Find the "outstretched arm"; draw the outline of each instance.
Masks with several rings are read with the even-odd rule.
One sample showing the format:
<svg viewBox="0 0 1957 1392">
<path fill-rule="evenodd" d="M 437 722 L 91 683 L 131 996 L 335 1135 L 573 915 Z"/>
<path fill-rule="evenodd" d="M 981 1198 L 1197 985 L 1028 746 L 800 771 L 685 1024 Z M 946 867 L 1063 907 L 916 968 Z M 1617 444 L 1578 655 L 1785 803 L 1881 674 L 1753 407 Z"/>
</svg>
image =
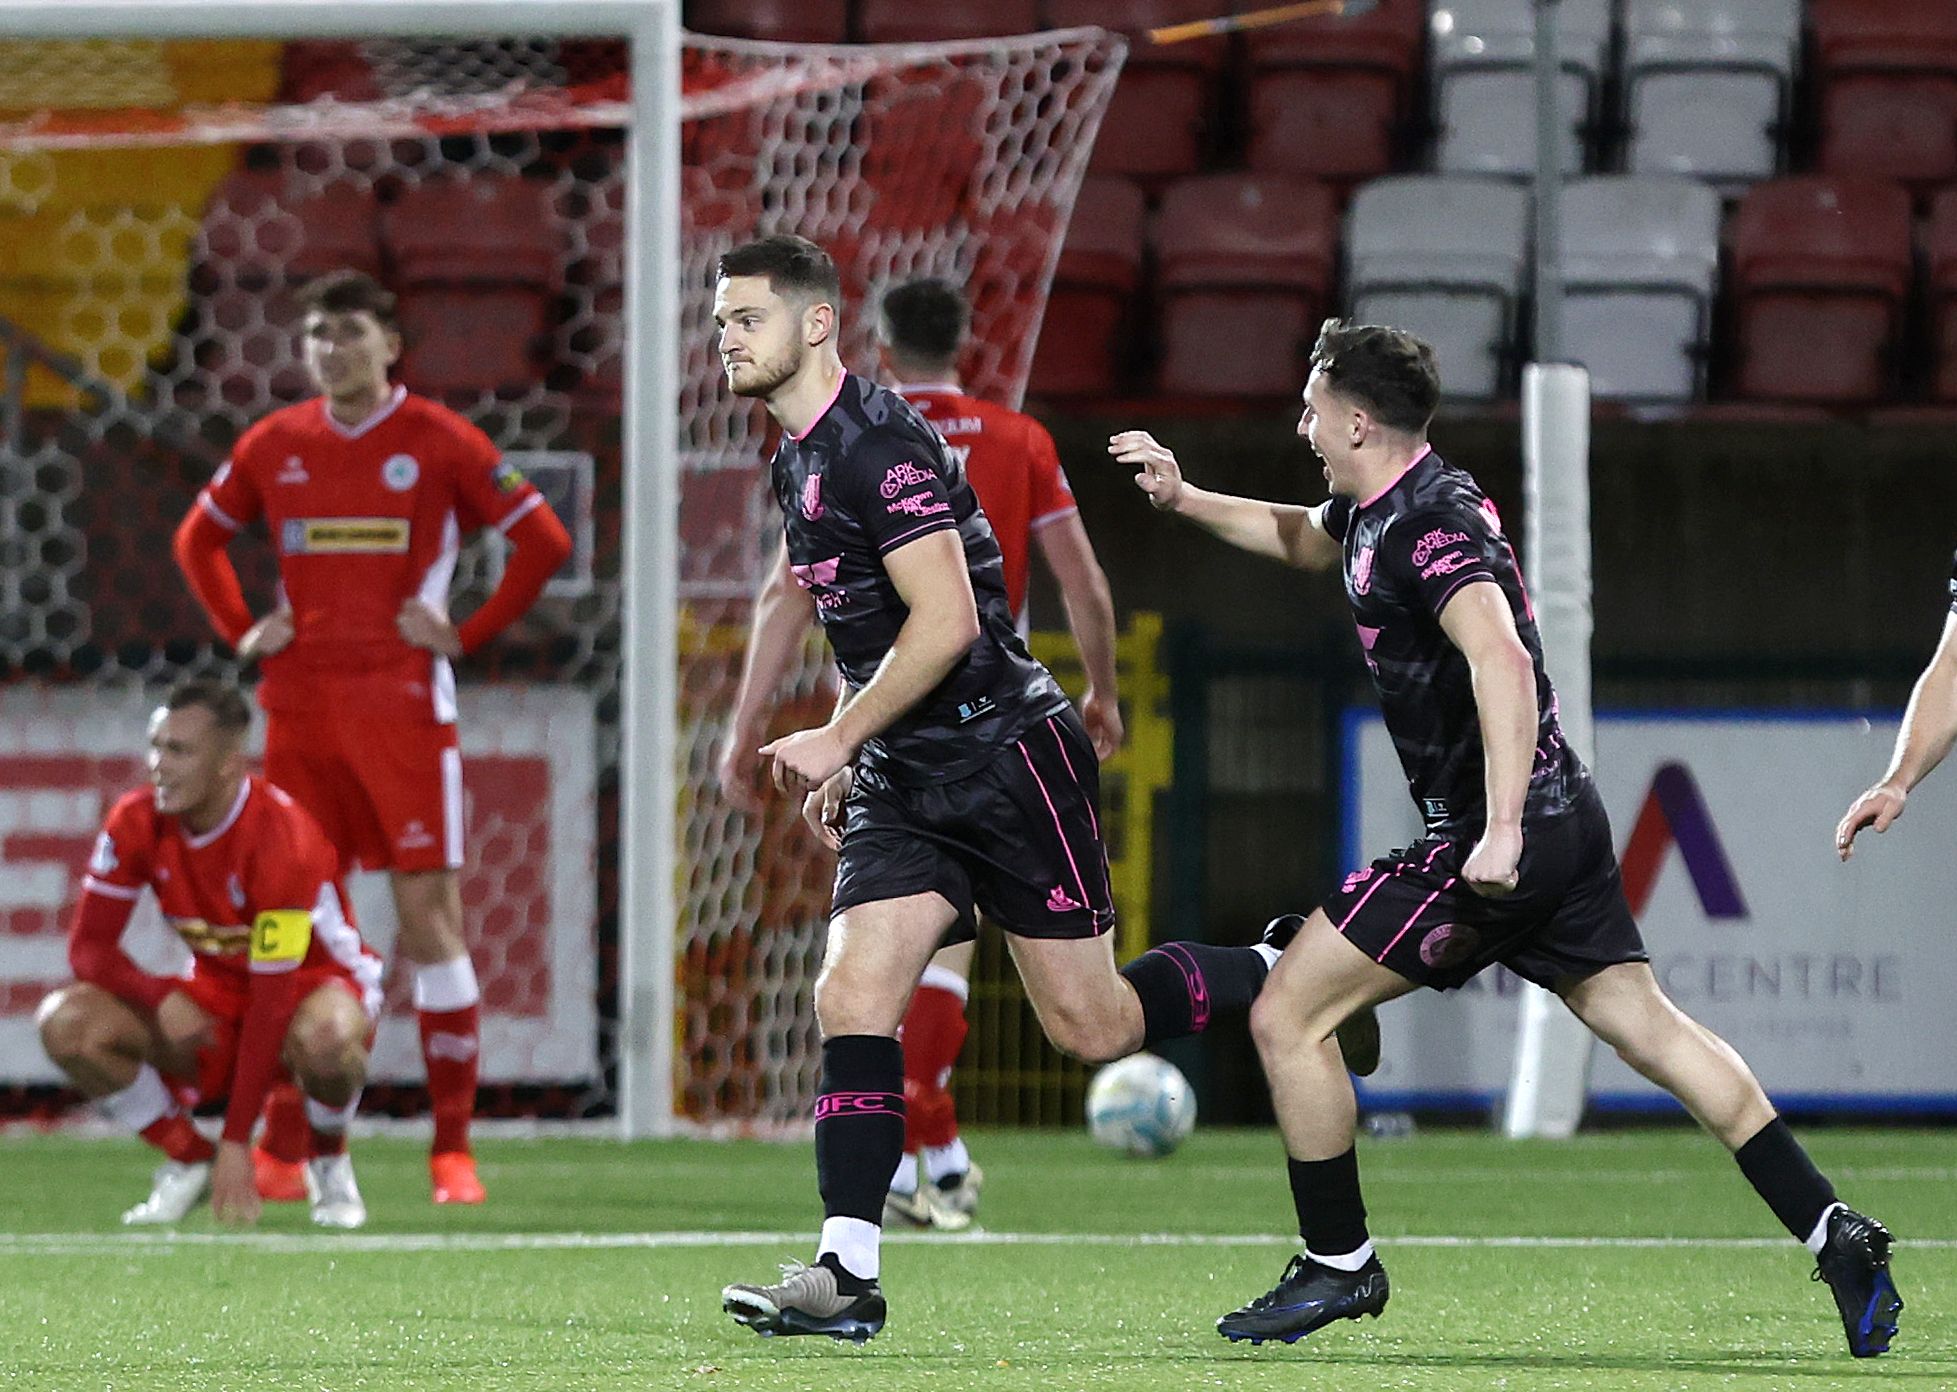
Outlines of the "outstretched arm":
<svg viewBox="0 0 1957 1392">
<path fill-rule="evenodd" d="M 1174 454 L 1145 431 L 1129 431 L 1112 436 L 1108 449 L 1118 462 L 1137 466 L 1136 483 L 1158 510 L 1185 516 L 1232 546 L 1305 570 L 1328 570 L 1340 562 L 1343 548 L 1323 528 L 1323 507 L 1273 503 L 1202 490 L 1185 482 Z"/>
<path fill-rule="evenodd" d="M 1957 612 L 1948 617 L 1935 654 L 1915 683 L 1887 769 L 1880 780 L 1855 800 L 1837 826 L 1836 843 L 1838 854 L 1844 861 L 1852 857 L 1854 838 L 1863 828 L 1871 826 L 1881 834 L 1904 812 L 1908 793 L 1946 757 L 1957 740 Z"/>
<path fill-rule="evenodd" d="M 1044 524 L 1035 532 L 1042 554 L 1059 587 L 1070 630 L 1079 651 L 1088 681 L 1080 709 L 1098 758 L 1106 760 L 1120 748 L 1125 734 L 1119 710 L 1116 658 L 1116 623 L 1110 588 L 1077 512 L 1069 513 Z"/>
<path fill-rule="evenodd" d="M 750 812 L 759 805 L 752 782 L 759 762 L 758 747 L 767 722 L 769 707 L 789 673 L 815 611 L 811 597 L 794 582 L 784 542 L 754 600 L 742 674 L 717 766 L 717 780 L 723 796 L 734 805 Z"/>
</svg>

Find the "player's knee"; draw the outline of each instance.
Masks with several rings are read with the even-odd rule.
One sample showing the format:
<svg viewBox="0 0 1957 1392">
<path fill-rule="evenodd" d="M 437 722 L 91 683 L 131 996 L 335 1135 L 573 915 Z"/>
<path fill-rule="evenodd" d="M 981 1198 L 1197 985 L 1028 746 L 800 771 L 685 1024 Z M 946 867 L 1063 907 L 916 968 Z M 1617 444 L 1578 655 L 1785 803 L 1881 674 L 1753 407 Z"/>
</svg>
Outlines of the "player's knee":
<svg viewBox="0 0 1957 1392">
<path fill-rule="evenodd" d="M 1043 1018 L 1047 1035 L 1054 1046 L 1069 1056 L 1090 1064 L 1110 1062 L 1132 1052 L 1135 1041 L 1127 1038 L 1117 1017 L 1084 1001 L 1067 1001 L 1049 1007 Z"/>
<path fill-rule="evenodd" d="M 320 1012 L 294 1022 L 292 1041 L 296 1068 L 305 1080 L 323 1083 L 340 1082 L 357 1077 L 364 1067 L 366 1029 L 364 1023 L 350 1019 L 342 1012 Z"/>
<path fill-rule="evenodd" d="M 86 994 L 71 986 L 57 989 L 42 1000 L 36 1012 L 36 1026 L 44 1049 L 51 1060 L 62 1066 L 98 1057 L 111 1049 L 112 1033 L 96 1011 L 92 1010 Z"/>
<path fill-rule="evenodd" d="M 1295 1003 L 1267 990 L 1253 1001 L 1248 1022 L 1253 1041 L 1261 1057 L 1267 1057 L 1296 1049 L 1308 1039 L 1308 1022 Z"/>
</svg>

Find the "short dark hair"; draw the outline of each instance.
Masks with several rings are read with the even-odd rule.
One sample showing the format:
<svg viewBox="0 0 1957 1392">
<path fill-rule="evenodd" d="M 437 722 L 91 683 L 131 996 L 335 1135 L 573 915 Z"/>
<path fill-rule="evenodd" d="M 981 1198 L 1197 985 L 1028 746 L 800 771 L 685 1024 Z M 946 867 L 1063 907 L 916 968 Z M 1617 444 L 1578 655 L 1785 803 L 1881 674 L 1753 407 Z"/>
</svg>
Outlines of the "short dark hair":
<svg viewBox="0 0 1957 1392">
<path fill-rule="evenodd" d="M 165 708 L 174 711 L 202 707 L 210 712 L 216 725 L 228 734 L 240 736 L 250 728 L 252 717 L 250 705 L 240 690 L 234 684 L 211 678 L 191 678 L 179 682 L 170 689 L 163 702 Z"/>
<path fill-rule="evenodd" d="M 841 281 L 835 262 L 823 248 L 803 237 L 783 234 L 764 237 L 751 241 L 722 254 L 717 265 L 717 278 L 764 275 L 777 295 L 808 300 L 824 300 L 840 309 Z"/>
<path fill-rule="evenodd" d="M 1424 430 L 1433 416 L 1441 392 L 1434 352 L 1429 344 L 1405 330 L 1385 326 L 1353 324 L 1334 318 L 1325 320 L 1311 354 L 1311 364 L 1335 390 L 1364 406 L 1384 427 L 1413 434 Z"/>
<path fill-rule="evenodd" d="M 969 309 L 961 292 L 945 280 L 925 278 L 898 285 L 885 293 L 880 306 L 887 345 L 899 356 L 931 364 L 954 362 L 969 323 Z"/>
<path fill-rule="evenodd" d="M 370 274 L 350 268 L 344 268 L 327 272 L 307 282 L 296 296 L 301 312 L 343 313 L 368 312 L 387 330 L 398 332 L 397 297 Z"/>
</svg>

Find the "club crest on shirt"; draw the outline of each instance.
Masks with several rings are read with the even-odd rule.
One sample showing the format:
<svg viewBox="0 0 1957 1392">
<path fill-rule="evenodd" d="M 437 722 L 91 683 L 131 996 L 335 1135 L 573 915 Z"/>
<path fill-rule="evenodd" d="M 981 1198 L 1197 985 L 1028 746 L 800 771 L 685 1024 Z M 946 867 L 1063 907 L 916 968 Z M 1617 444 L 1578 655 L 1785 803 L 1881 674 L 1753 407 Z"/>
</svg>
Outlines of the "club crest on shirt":
<svg viewBox="0 0 1957 1392">
<path fill-rule="evenodd" d="M 1375 548 L 1369 545 L 1359 549 L 1353 563 L 1352 581 L 1354 592 L 1361 595 L 1369 593 L 1372 579 L 1375 554 Z"/>
<path fill-rule="evenodd" d="M 382 480 L 386 487 L 395 492 L 404 492 L 413 487 L 419 478 L 419 463 L 414 456 L 407 454 L 397 454 L 389 457 L 382 466 L 381 473 Z"/>
<path fill-rule="evenodd" d="M 802 514 L 806 520 L 813 521 L 818 520 L 824 515 L 825 509 L 821 499 L 821 475 L 812 472 L 804 482 L 800 504 Z"/>
</svg>

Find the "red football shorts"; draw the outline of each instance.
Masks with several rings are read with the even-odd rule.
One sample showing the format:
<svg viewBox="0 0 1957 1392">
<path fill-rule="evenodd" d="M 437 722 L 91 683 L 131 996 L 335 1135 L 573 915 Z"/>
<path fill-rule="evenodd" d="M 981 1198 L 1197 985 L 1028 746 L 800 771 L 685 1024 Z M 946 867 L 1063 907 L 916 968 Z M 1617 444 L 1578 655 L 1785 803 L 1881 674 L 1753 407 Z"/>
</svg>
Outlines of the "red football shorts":
<svg viewBox="0 0 1957 1392">
<path fill-rule="evenodd" d="M 236 1071 L 238 1046 L 247 1004 L 247 982 L 239 975 L 194 969 L 191 976 L 175 986 L 191 997 L 215 1021 L 212 1042 L 197 1053 L 195 1085 L 201 1103 L 225 1099 Z M 365 1007 L 360 984 L 336 966 L 298 967 L 301 1002 L 322 986 L 340 987 Z"/>
<path fill-rule="evenodd" d="M 460 868 L 463 860 L 461 763 L 455 725 L 367 716 L 350 711 L 295 713 L 277 710 L 268 714 L 264 764 L 265 777 L 304 806 L 318 821 L 340 856 L 342 869 L 417 871 Z"/>
</svg>

